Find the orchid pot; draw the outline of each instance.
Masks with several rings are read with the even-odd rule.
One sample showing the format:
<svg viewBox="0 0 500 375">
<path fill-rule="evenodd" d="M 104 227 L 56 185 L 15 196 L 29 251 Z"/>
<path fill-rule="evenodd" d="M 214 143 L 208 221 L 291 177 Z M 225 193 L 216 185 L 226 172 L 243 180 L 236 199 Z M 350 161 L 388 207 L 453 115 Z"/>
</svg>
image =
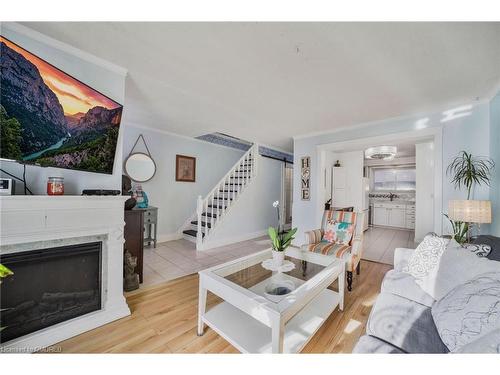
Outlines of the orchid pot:
<svg viewBox="0 0 500 375">
<path fill-rule="evenodd" d="M 297 228 L 291 229 L 290 231 L 286 231 L 282 230 L 281 226 L 279 208 L 279 201 L 275 201 L 272 206 L 277 209 L 278 219 L 278 227 L 269 227 L 268 232 L 272 245 L 273 260 L 276 266 L 280 266 L 284 263 L 285 251 L 290 245 L 292 241 L 297 230 Z"/>
</svg>

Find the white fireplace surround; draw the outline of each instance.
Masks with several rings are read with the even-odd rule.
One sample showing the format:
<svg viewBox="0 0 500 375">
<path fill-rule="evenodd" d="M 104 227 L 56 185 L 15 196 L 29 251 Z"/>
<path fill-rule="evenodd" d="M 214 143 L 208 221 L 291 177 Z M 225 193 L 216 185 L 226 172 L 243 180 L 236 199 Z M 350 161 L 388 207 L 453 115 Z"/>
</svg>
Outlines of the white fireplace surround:
<svg viewBox="0 0 500 375">
<path fill-rule="evenodd" d="M 129 197 L 115 196 L 0 196 L 0 254 L 6 254 L 102 240 L 102 309 L 43 329 L 7 342 L 0 345 L 0 352 L 32 352 L 52 345 L 69 338 L 129 315 L 130 311 L 123 295 L 123 253 L 124 201 Z"/>
</svg>

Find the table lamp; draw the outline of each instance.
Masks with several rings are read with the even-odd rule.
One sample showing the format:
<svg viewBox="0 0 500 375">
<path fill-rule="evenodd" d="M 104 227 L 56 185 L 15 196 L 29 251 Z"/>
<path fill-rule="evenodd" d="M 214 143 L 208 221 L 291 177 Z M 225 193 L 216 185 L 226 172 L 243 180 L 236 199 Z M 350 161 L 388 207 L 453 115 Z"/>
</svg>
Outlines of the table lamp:
<svg viewBox="0 0 500 375">
<path fill-rule="evenodd" d="M 448 215 L 451 220 L 456 221 L 461 221 L 461 222 L 478 224 L 478 228 L 480 233 L 480 224 L 485 223 L 491 223 L 492 219 L 491 208 L 491 201 L 487 200 L 451 200 L 449 202 Z M 469 229 L 467 235 L 467 240 L 469 243 Z"/>
</svg>

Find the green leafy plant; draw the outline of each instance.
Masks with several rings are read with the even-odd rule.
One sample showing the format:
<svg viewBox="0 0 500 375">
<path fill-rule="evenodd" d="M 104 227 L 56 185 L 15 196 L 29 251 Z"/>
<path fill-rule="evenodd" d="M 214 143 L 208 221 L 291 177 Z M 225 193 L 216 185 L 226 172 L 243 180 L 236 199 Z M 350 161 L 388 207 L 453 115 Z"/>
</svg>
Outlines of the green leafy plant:
<svg viewBox="0 0 500 375">
<path fill-rule="evenodd" d="M 4 266 L 5 265 L 0 264 L 0 279 L 11 275 L 14 273 L 11 270 Z M 1 284 L 1 279 L 0 282 Z"/>
<path fill-rule="evenodd" d="M 1 279 L 14 274 L 13 273 L 9 268 L 8 268 L 1 264 L 0 265 L 0 282 L 1 284 Z M 0 327 L 0 331 L 2 331 L 2 330 L 7 327 Z M 5 310 L 7 309 L 0 309 L 0 312 Z"/>
<path fill-rule="evenodd" d="M 454 183 L 456 189 L 460 189 L 464 186 L 467 190 L 467 199 L 470 199 L 473 186 L 476 184 L 480 185 L 484 183 L 489 186 L 490 185 L 491 171 L 495 165 L 492 159 L 485 157 L 478 156 L 478 157 L 473 156 L 465 151 L 461 151 L 459 155 L 453 159 L 453 160 L 447 168 L 447 174 L 452 176 L 452 183 Z"/>
<path fill-rule="evenodd" d="M 495 166 L 493 160 L 487 157 L 475 156 L 465 151 L 461 151 L 451 162 L 446 171 L 447 175 L 452 175 L 452 182 L 457 190 L 464 188 L 467 190 L 467 200 L 469 200 L 475 184 L 480 185 L 484 183 L 489 186 L 491 177 L 491 171 Z M 469 223 L 452 220 L 447 214 L 443 214 L 451 223 L 453 231 L 453 237 L 460 245 L 467 241 L 467 234 L 471 226 Z"/>
<path fill-rule="evenodd" d="M 270 227 L 268 229 L 268 233 L 272 243 L 273 250 L 280 252 L 284 251 L 288 248 L 295 237 L 294 236 L 297 231 L 297 228 L 294 228 L 287 232 L 281 230 L 280 218 L 279 207 L 279 201 L 275 201 L 272 206 L 277 209 L 278 221 L 278 228 Z"/>
<path fill-rule="evenodd" d="M 453 237 L 457 243 L 462 244 L 466 242 L 467 237 L 467 233 L 469 229 L 469 224 L 465 222 L 459 221 L 455 221 L 449 218 L 450 217 L 446 214 L 443 215 L 450 221 L 453 231 Z"/>
</svg>

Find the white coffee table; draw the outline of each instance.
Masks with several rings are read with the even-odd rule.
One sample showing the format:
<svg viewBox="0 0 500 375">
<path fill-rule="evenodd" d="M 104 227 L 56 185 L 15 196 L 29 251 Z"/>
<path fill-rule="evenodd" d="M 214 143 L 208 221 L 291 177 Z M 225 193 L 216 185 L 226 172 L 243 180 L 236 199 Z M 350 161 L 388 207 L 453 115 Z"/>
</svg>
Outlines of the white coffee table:
<svg viewBox="0 0 500 375">
<path fill-rule="evenodd" d="M 274 273 L 263 268 L 261 262 L 272 257 L 271 249 L 266 250 L 225 263 L 199 272 L 199 300 L 198 335 L 202 335 L 206 324 L 243 353 L 299 353 L 337 306 L 343 311 L 345 270 L 345 262 L 336 258 L 310 252 L 304 252 L 296 248 L 288 248 L 285 258 L 295 263 L 296 269 L 283 273 Z M 275 282 L 284 279 L 293 282 L 296 288 L 277 301 L 265 294 L 265 287 L 271 282 Z M 223 299 L 223 302 L 206 311 L 207 290 Z M 338 292 L 327 288 L 338 278 Z"/>
</svg>

